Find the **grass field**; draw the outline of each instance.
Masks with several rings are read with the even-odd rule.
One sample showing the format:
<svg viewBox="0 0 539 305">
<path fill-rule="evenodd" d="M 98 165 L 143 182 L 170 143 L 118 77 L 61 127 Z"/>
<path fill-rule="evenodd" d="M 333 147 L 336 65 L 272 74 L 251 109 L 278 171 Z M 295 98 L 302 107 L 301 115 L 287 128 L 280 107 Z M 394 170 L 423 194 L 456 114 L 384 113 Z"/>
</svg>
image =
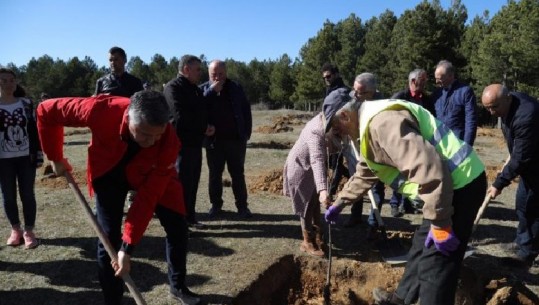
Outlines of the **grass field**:
<svg viewBox="0 0 539 305">
<path fill-rule="evenodd" d="M 31 304 L 103 304 L 95 264 L 96 238 L 72 192 L 61 178 L 54 179 L 44 178 L 40 171 L 37 178 L 36 191 L 38 205 L 36 233 L 42 244 L 35 250 L 5 247 L 5 240 L 0 240 L 0 305 Z M 187 282 L 193 291 L 202 294 L 207 304 L 229 304 L 269 267 L 284 256 L 300 254 L 298 250 L 301 234 L 298 218 L 293 215 L 289 199 L 278 194 L 267 192 L 250 193 L 249 201 L 254 217 L 248 220 L 240 219 L 236 216 L 231 188 L 224 189 L 225 213 L 219 220 L 209 221 L 206 214 L 210 206 L 207 191 L 207 168 L 204 162 L 197 202 L 198 219 L 208 225 L 206 230 L 194 230 L 190 239 Z M 505 190 L 499 198 L 492 203 L 474 237 L 474 243 L 479 249 L 477 256 L 469 263 L 491 278 L 499 277 L 522 283 L 537 294 L 539 284 L 537 268 L 525 273 L 497 265 L 504 254 L 499 246 L 512 240 L 516 221 L 513 211 L 514 186 Z M 168 289 L 164 251 L 164 235 L 158 221 L 153 219 L 134 255 L 134 262 L 131 275 L 148 304 L 177 304 L 168 298 Z M 253 133 L 247 154 L 246 174 L 248 185 L 270 171 L 281 170 L 288 152 L 287 145 L 296 140 L 303 125 L 291 125 L 293 130 L 280 133 Z M 364 227 L 345 229 L 337 227 L 334 234 L 334 254 L 336 260 L 375 261 L 380 257 L 368 254 L 364 236 Z M 66 129 L 65 152 L 74 167 L 74 173 L 85 195 L 87 195 L 85 181 L 86 148 L 90 135 L 84 130 Z M 502 163 L 507 153 L 498 143 L 500 134 L 479 133 L 476 148 L 484 162 L 494 167 Z M 413 226 L 420 221 L 420 216 L 410 215 L 397 219 L 389 217 L 389 208 L 386 204 L 381 213 L 387 220 L 387 228 L 413 232 Z M 275 117 L 303 113 L 292 111 L 254 111 L 254 128 L 273 125 Z M 7 239 L 9 232 L 8 220 L 3 215 L 0 219 L 0 238 Z M 126 292 L 124 304 L 135 304 Z M 286 143 L 279 146 L 268 144 L 272 143 Z M 364 214 L 368 214 L 366 204 Z"/>
</svg>

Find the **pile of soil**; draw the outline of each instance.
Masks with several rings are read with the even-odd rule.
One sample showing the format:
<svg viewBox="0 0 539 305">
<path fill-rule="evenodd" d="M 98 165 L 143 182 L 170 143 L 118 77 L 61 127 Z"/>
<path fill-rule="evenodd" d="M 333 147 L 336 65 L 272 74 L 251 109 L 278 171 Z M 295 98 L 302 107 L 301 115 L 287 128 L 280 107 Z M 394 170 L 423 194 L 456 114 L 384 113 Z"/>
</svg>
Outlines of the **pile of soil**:
<svg viewBox="0 0 539 305">
<path fill-rule="evenodd" d="M 274 169 L 262 175 L 256 177 L 250 181 L 249 186 L 249 192 L 253 193 L 262 191 L 282 195 L 283 183 L 283 169 Z"/>
<path fill-rule="evenodd" d="M 247 148 L 253 148 L 272 149 L 280 149 L 284 150 L 287 149 L 291 149 L 293 145 L 293 143 L 289 142 L 282 143 L 271 140 L 270 142 L 259 142 L 253 143 L 251 142 L 247 144 Z"/>
<path fill-rule="evenodd" d="M 40 179 L 36 179 L 36 187 L 42 187 L 54 189 L 64 189 L 69 188 L 67 181 L 64 176 L 58 177 L 53 172 L 50 163 L 42 168 L 42 174 Z M 80 185 L 86 185 L 86 172 L 82 171 L 73 171 L 72 175 L 75 181 Z"/>
<path fill-rule="evenodd" d="M 272 118 L 272 126 L 261 126 L 254 131 L 256 132 L 266 134 L 278 133 L 289 132 L 293 131 L 293 126 L 297 126 L 305 124 L 308 120 L 312 118 L 312 115 L 302 114 L 289 114 L 291 115 L 280 116 L 276 116 Z"/>
</svg>

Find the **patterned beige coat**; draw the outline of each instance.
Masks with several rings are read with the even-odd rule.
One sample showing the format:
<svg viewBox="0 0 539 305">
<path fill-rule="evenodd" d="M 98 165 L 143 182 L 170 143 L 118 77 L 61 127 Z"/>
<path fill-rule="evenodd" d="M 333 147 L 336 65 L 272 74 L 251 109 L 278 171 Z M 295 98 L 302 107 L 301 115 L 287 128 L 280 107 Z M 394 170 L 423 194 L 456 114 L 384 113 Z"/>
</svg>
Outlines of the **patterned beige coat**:
<svg viewBox="0 0 539 305">
<path fill-rule="evenodd" d="M 327 190 L 327 168 L 326 164 L 327 156 L 327 143 L 324 130 L 323 114 L 319 114 L 309 121 L 301 132 L 300 136 L 290 151 L 284 167 L 283 178 L 283 191 L 284 195 L 290 197 L 293 203 L 294 213 L 300 216 L 304 216 L 310 199 L 313 198 L 314 192 L 318 193 L 323 190 Z"/>
</svg>

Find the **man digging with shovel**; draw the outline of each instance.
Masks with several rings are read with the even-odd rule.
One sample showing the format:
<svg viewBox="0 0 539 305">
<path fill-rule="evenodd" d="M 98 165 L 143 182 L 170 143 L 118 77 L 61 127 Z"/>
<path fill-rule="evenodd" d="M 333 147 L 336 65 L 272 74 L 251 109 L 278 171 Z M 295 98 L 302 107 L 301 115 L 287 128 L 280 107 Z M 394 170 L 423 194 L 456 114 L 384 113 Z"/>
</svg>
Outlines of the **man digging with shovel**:
<svg viewBox="0 0 539 305">
<path fill-rule="evenodd" d="M 423 222 L 416 230 L 403 277 L 395 292 L 388 292 L 383 288 L 375 288 L 373 295 L 376 304 L 413 304 L 420 298 L 421 304 L 438 305 L 453 305 L 461 263 L 477 212 L 485 196 L 487 183 L 483 164 L 470 146 L 457 138 L 453 132 L 420 106 L 400 100 L 382 100 L 362 102 L 339 100 L 324 106 L 324 112 L 330 113 L 328 123 L 334 131 L 352 137 L 355 148 L 361 153 L 356 172 L 326 212 L 325 217 L 327 221 L 335 221 L 345 205 L 366 194 L 372 185 L 379 179 L 409 198 L 423 202 Z"/>
<path fill-rule="evenodd" d="M 96 194 L 97 221 L 116 250 L 118 259 L 111 262 L 102 242 L 98 243 L 97 258 L 100 284 L 103 290 L 106 305 L 121 305 L 124 286 L 121 276 L 130 271 L 130 259 L 134 247 L 138 244 L 154 213 L 159 219 L 166 233 L 166 252 L 171 296 L 182 304 L 198 304 L 200 297 L 192 292 L 185 286 L 187 245 L 187 227 L 182 190 L 175 168 L 175 162 L 181 145 L 169 122 L 170 111 L 163 94 L 153 91 L 141 91 L 128 98 L 104 95 L 88 98 L 79 97 L 50 99 L 41 103 L 38 108 L 38 129 L 44 152 L 51 163 L 57 176 L 72 168 L 63 156 L 63 144 L 64 126 L 87 127 L 92 131 L 92 137 L 88 152 L 88 186 L 91 194 Z M 125 199 L 129 190 L 137 191 L 134 201 L 129 209 L 125 222 L 123 236 L 121 231 Z"/>
</svg>

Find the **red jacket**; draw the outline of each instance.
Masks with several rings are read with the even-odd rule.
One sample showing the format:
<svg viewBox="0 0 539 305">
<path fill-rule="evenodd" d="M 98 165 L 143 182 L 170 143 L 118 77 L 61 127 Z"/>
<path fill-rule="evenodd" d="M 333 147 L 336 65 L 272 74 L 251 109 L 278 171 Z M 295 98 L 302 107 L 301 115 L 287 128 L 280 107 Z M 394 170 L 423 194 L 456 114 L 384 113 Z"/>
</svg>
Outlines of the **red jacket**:
<svg viewBox="0 0 539 305">
<path fill-rule="evenodd" d="M 63 159 L 63 132 L 64 126 L 77 127 L 89 127 L 92 132 L 92 136 L 88 151 L 87 177 L 89 190 L 92 196 L 92 181 L 108 172 L 120 161 L 127 149 L 127 143 L 121 139 L 129 136 L 127 110 L 130 101 L 128 98 L 104 95 L 95 97 L 85 98 L 78 97 L 51 99 L 41 103 L 37 108 L 38 122 L 38 129 L 44 152 L 49 160 L 58 161 Z M 156 144 L 148 148 L 142 148 L 127 165 L 126 174 L 128 182 L 133 189 L 137 191 L 134 202 L 130 208 L 125 221 L 123 240 L 129 244 L 138 244 L 152 217 L 157 203 L 185 216 L 185 207 L 183 199 L 183 188 L 177 177 L 175 166 L 176 159 L 180 148 L 180 143 L 170 123 L 161 138 Z"/>
</svg>

